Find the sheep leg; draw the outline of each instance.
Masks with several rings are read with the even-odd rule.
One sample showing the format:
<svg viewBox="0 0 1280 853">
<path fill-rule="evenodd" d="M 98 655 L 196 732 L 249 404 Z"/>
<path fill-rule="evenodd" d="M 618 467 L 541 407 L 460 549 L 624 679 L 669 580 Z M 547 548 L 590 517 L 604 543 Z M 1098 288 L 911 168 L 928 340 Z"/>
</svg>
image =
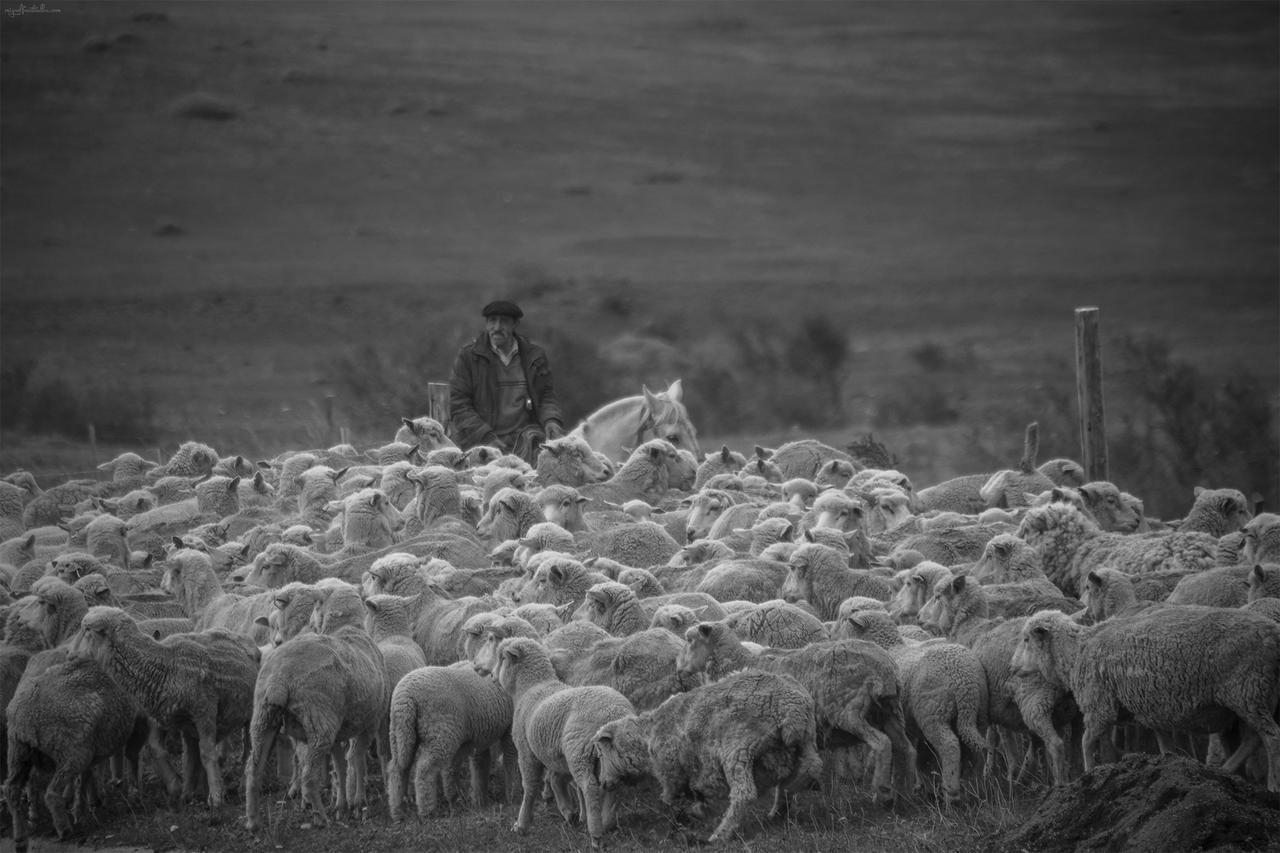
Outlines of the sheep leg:
<svg viewBox="0 0 1280 853">
<path fill-rule="evenodd" d="M 579 816 L 579 793 L 570 791 L 569 786 L 572 780 L 571 775 L 551 771 L 549 777 L 558 810 L 567 823 L 573 824 Z"/>
<path fill-rule="evenodd" d="M 168 797 L 172 801 L 176 800 L 181 794 L 182 784 L 170 765 L 168 751 L 164 741 L 163 733 L 158 726 L 152 725 L 149 729 L 147 747 L 152 757 L 155 772 L 165 786 Z"/>
<path fill-rule="evenodd" d="M 441 772 L 441 785 L 445 802 L 451 805 L 458 799 L 458 791 L 457 780 L 463 765 L 466 761 L 466 750 L 458 747 L 452 747 L 445 753 L 451 755 L 451 759 L 444 762 L 444 766 Z"/>
<path fill-rule="evenodd" d="M 331 736 L 326 736 L 321 733 L 309 733 L 305 748 L 301 750 L 301 790 L 303 803 L 311 807 L 315 823 L 321 827 L 327 826 L 328 821 L 322 795 L 323 789 L 323 777 L 327 774 L 329 757 L 336 750 Z"/>
<path fill-rule="evenodd" d="M 473 749 L 468 762 L 470 770 L 471 794 L 471 800 L 473 808 L 482 808 L 488 804 L 488 783 L 491 771 L 491 753 L 489 748 Z"/>
<path fill-rule="evenodd" d="M 10 733 L 7 740 L 7 776 L 4 786 L 4 794 L 9 810 L 13 828 L 14 848 L 17 853 L 27 853 L 29 838 L 29 827 L 23 801 L 24 790 L 29 781 L 34 759 L 34 751 L 26 743 L 19 741 Z"/>
<path fill-rule="evenodd" d="M 260 792 L 267 765 L 271 758 L 273 745 L 277 740 L 277 730 L 268 726 L 255 726 L 252 735 L 250 753 L 245 765 L 245 791 L 246 825 L 250 832 L 255 832 L 260 828 L 259 807 Z M 280 738 L 281 743 L 288 739 Z M 255 712 L 255 722 L 258 715 Z"/>
<path fill-rule="evenodd" d="M 1023 708 L 1023 718 L 1028 728 L 1043 743 L 1054 785 L 1065 785 L 1068 780 L 1068 773 L 1066 749 L 1064 741 L 1053 724 L 1051 713 L 1042 712 L 1040 708 Z"/>
<path fill-rule="evenodd" d="M 932 720 L 921 726 L 925 738 L 937 756 L 941 771 L 945 799 L 949 803 L 954 803 L 960 798 L 960 774 L 962 753 L 959 738 L 946 724 L 939 720 Z"/>
<path fill-rule="evenodd" d="M 905 721 L 901 714 L 895 713 L 887 718 L 883 724 L 883 731 L 892 744 L 892 757 L 893 775 L 898 793 L 911 794 L 920 786 L 917 770 L 917 752 L 907 733 Z"/>
<path fill-rule="evenodd" d="M 194 800 L 198 786 L 197 779 L 202 758 L 198 735 L 182 733 L 183 751 L 182 796 L 184 803 Z"/>
<path fill-rule="evenodd" d="M 875 803 L 886 805 L 893 802 L 894 796 L 892 781 L 894 765 L 894 745 L 889 735 L 876 729 L 863 719 L 859 719 L 857 724 L 852 727 L 853 733 L 863 740 L 872 753 L 872 764 L 873 770 L 872 781 Z"/>
<path fill-rule="evenodd" d="M 518 761 L 523 791 L 521 804 L 517 820 L 512 830 L 523 835 L 531 825 L 534 800 L 542 786 L 544 771 L 543 765 L 527 751 L 521 750 Z"/>
<path fill-rule="evenodd" d="M 366 734 L 352 738 L 346 757 L 347 763 L 346 784 L 348 804 L 353 813 L 366 804 L 367 759 L 370 748 L 370 739 Z"/>
<path fill-rule="evenodd" d="M 501 745 L 501 758 L 503 770 L 503 779 L 504 785 L 503 800 L 506 805 L 512 803 L 516 795 L 520 782 L 519 765 L 516 748 L 509 735 L 503 738 Z"/>
<path fill-rule="evenodd" d="M 211 813 L 211 820 L 215 820 L 217 811 L 223 806 L 223 783 L 217 750 L 215 720 L 209 718 L 199 728 L 199 736 L 194 745 L 204 770 L 208 791 L 207 800 Z"/>
<path fill-rule="evenodd" d="M 59 841 L 64 840 L 71 834 L 71 822 L 66 806 L 66 796 L 68 788 L 78 779 L 82 772 L 78 761 L 75 767 L 71 766 L 64 760 L 56 768 L 47 785 L 43 799 L 52 819 Z"/>
<path fill-rule="evenodd" d="M 1261 740 L 1265 745 L 1267 756 L 1267 789 L 1274 792 L 1280 789 L 1280 727 L 1272 716 L 1266 713 L 1256 713 L 1246 712 L 1240 713 L 1246 736 L 1244 740 L 1223 766 L 1224 772 L 1233 772 L 1242 765 L 1257 745 L 1257 741 Z"/>
<path fill-rule="evenodd" d="M 717 843 L 724 840 L 738 828 L 751 802 L 757 798 L 758 792 L 754 781 L 750 762 L 738 761 L 724 768 L 725 775 L 729 788 L 729 805 L 720 822 L 707 841 Z"/>
<path fill-rule="evenodd" d="M 594 776 L 589 765 L 585 768 L 579 768 L 579 773 L 574 775 L 574 779 L 582 793 L 586 821 L 592 849 L 599 850 L 602 845 L 601 841 L 604 830 L 602 823 L 602 788 Z"/>
<path fill-rule="evenodd" d="M 333 793 L 334 809 L 338 819 L 344 819 L 349 812 L 350 802 L 348 798 L 346 781 L 349 777 L 350 770 L 347 760 L 347 744 L 335 741 L 329 752 L 332 764 L 324 763 L 331 768 L 331 786 Z"/>
<path fill-rule="evenodd" d="M 434 812 L 437 806 L 439 793 L 436 780 L 440 774 L 441 760 L 429 750 L 427 745 L 419 746 L 414 766 L 414 780 L 417 814 L 424 820 Z"/>
</svg>

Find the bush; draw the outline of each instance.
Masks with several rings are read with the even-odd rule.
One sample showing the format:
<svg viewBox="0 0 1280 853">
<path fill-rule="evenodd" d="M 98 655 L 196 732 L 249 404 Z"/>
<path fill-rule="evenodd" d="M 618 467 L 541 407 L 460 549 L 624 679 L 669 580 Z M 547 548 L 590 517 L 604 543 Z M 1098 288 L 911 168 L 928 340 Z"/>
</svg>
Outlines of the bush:
<svg viewBox="0 0 1280 853">
<path fill-rule="evenodd" d="M 127 443 L 149 443 L 157 437 L 156 409 L 153 397 L 130 386 L 94 384 L 86 388 L 77 388 L 60 378 L 37 384 L 30 381 L 36 366 L 35 360 L 25 359 L 5 367 L 0 382 L 0 392 L 4 401 L 2 425 L 8 429 L 21 428 L 33 433 L 64 436 L 76 440 L 86 439 L 91 424 L 99 441 Z"/>
</svg>

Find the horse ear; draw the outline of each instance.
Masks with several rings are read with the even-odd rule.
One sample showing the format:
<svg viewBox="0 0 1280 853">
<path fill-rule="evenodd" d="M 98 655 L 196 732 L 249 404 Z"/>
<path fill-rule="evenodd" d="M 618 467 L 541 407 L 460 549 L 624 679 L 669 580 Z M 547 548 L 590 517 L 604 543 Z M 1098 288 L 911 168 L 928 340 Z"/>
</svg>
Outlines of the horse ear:
<svg viewBox="0 0 1280 853">
<path fill-rule="evenodd" d="M 671 401 L 676 403 L 681 402 L 682 394 L 682 379 L 677 379 L 670 385 L 667 391 L 667 394 Z"/>
<path fill-rule="evenodd" d="M 645 402 L 645 408 L 650 412 L 656 411 L 658 408 L 658 401 L 656 396 L 647 387 L 642 385 L 642 391 Z"/>
</svg>

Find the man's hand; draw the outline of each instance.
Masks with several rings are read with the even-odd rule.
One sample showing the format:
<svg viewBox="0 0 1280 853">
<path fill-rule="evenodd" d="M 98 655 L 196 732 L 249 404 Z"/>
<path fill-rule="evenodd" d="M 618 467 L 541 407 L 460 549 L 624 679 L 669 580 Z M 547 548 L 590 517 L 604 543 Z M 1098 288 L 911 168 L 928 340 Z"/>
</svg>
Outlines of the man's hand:
<svg viewBox="0 0 1280 853">
<path fill-rule="evenodd" d="M 553 440 L 563 436 L 565 432 L 559 421 L 553 420 L 548 420 L 545 425 L 545 432 L 548 440 Z"/>
</svg>

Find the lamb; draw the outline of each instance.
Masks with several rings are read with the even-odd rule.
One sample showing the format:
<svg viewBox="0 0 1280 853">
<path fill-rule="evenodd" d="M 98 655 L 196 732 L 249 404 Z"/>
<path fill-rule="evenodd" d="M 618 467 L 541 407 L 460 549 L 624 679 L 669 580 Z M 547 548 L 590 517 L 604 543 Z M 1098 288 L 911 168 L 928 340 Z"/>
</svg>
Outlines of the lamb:
<svg viewBox="0 0 1280 853">
<path fill-rule="evenodd" d="M 212 474 L 214 468 L 220 461 L 220 455 L 207 445 L 192 441 L 182 443 L 165 464 L 153 468 L 146 472 L 145 477 L 153 482 L 164 476 L 176 476 L 192 478 L 201 478 Z"/>
<path fill-rule="evenodd" d="M 980 557 L 969 571 L 970 576 L 981 583 L 987 584 L 1014 583 L 1028 581 L 1042 581 L 1050 583 L 1040 564 L 1040 558 L 1036 549 L 1014 534 L 998 534 L 988 541 Z"/>
<path fill-rule="evenodd" d="M 758 557 L 728 560 L 716 564 L 706 569 L 694 587 L 694 592 L 705 594 L 718 601 L 743 600 L 760 603 L 778 598 L 787 576 L 787 564 Z"/>
<path fill-rule="evenodd" d="M 1018 530 L 1018 535 L 1040 552 L 1045 573 L 1053 583 L 1067 595 L 1078 595 L 1085 575 L 1094 568 L 1109 564 L 1133 575 L 1175 568 L 1196 571 L 1214 566 L 1217 555 L 1217 539 L 1204 533 L 1132 534 L 1105 533 L 1073 506 L 1056 502 L 1028 510 Z"/>
<path fill-rule="evenodd" d="M 811 612 L 779 599 L 775 599 L 727 616 L 725 622 L 742 639 L 770 648 L 795 649 L 828 639 L 823 623 Z"/>
<path fill-rule="evenodd" d="M 502 746 L 508 775 L 507 793 L 511 794 L 516 757 L 511 732 L 513 707 L 510 695 L 492 679 L 484 678 L 471 668 L 423 666 L 405 675 L 396 685 L 391 697 L 389 731 L 390 751 L 386 791 L 393 822 L 403 820 L 404 782 L 412 766 L 418 816 L 426 820 L 437 808 L 437 778 L 442 776 L 445 800 L 455 798 L 454 769 L 463 759 L 471 758 L 471 802 L 477 807 L 485 805 L 491 745 Z"/>
<path fill-rule="evenodd" d="M 1198 486 L 1194 490 L 1194 502 L 1192 508 L 1175 529 L 1181 532 L 1201 532 L 1219 538 L 1244 528 L 1253 518 L 1250 504 L 1242 493 L 1233 489 L 1208 489 Z"/>
<path fill-rule="evenodd" d="M 865 508 L 857 498 L 838 490 L 829 490 L 817 496 L 810 512 L 813 519 L 807 525 L 803 519 L 800 525 L 805 528 L 829 528 L 846 532 L 863 527 Z"/>
<path fill-rule="evenodd" d="M 551 784 L 560 813 L 569 821 L 574 811 L 566 784 L 571 779 L 581 792 L 592 849 L 600 849 L 603 833 L 614 824 L 612 795 L 603 791 L 595 769 L 595 735 L 604 724 L 635 713 L 631 703 L 614 689 L 600 686 L 570 687 L 557 678 L 545 648 L 529 638 L 508 638 L 498 648 L 498 666 L 494 678 L 511 697 L 513 705 L 512 734 L 517 752 L 523 790 L 522 803 L 513 830 L 524 835 L 532 823 L 534 798 L 541 789 L 545 771 L 551 771 Z"/>
<path fill-rule="evenodd" d="M 1038 471 L 1059 487 L 1078 488 L 1085 483 L 1085 473 L 1082 466 L 1073 460 L 1062 458 L 1054 458 L 1038 466 Z"/>
<path fill-rule="evenodd" d="M 661 596 L 652 600 L 641 600 L 631 588 L 618 582 L 606 582 L 593 585 L 587 591 L 583 602 L 573 618 L 584 619 L 600 626 L 614 636 L 625 636 L 637 633 L 651 626 L 654 611 L 663 604 L 677 604 L 700 608 L 709 620 L 723 618 L 725 614 L 714 600 L 696 595 L 673 594 Z"/>
<path fill-rule="evenodd" d="M 238 488 L 240 479 L 211 476 L 196 485 L 196 497 L 171 504 L 166 504 L 134 516 L 127 523 L 129 544 L 132 549 L 147 551 L 157 557 L 163 556 L 163 547 L 174 535 L 178 535 L 199 524 L 210 521 L 217 521 L 240 511 Z"/>
<path fill-rule="evenodd" d="M 411 615 L 407 607 L 401 606 L 405 600 L 396 596 L 374 595 L 364 598 L 364 626 L 382 653 L 390 684 L 393 688 L 408 673 L 420 667 L 426 666 L 426 659 L 422 649 L 412 637 L 412 624 Z"/>
<path fill-rule="evenodd" d="M 682 689 L 684 683 L 676 669 L 676 662 L 683 642 L 666 630 L 650 628 L 624 637 L 605 636 L 584 649 L 558 651 L 552 649 L 552 661 L 565 682 L 576 685 L 604 685 L 616 689 L 640 711 L 655 707 L 668 697 Z M 553 634 L 546 638 L 548 649 L 556 642 Z"/>
<path fill-rule="evenodd" d="M 870 640 L 885 649 L 897 665 L 901 675 L 901 700 L 908 721 L 912 722 L 933 749 L 941 765 L 944 794 L 948 801 L 957 801 L 960 795 L 961 745 L 967 747 L 976 755 L 986 756 L 986 743 L 979 729 L 985 728 L 989 700 L 986 675 L 976 655 L 969 649 L 956 643 L 907 643 L 898 632 L 890 616 L 884 611 L 862 610 L 851 614 L 839 624 L 839 638 Z"/>
<path fill-rule="evenodd" d="M 28 829 L 22 795 L 34 767 L 44 762 L 53 763 L 53 774 L 48 781 L 44 801 L 51 814 L 59 840 L 65 840 L 71 831 L 63 794 L 73 782 L 90 781 L 93 764 L 124 751 L 136 757 L 147 737 L 148 723 L 136 702 L 95 661 L 72 659 L 52 666 L 35 677 L 22 680 L 7 711 L 8 759 L 4 792 L 13 822 L 14 850 L 23 853 L 28 849 Z"/>
<path fill-rule="evenodd" d="M 251 655 L 244 645 L 221 633 L 176 635 L 159 642 L 142 633 L 134 619 L 118 608 L 96 606 L 88 610 L 69 649 L 69 658 L 94 660 L 163 728 L 181 731 L 189 756 L 198 754 L 205 771 L 209 808 L 216 813 L 223 803 L 222 776 L 218 765 L 217 744 L 235 731 L 244 729 L 249 721 L 250 701 L 260 662 L 255 648 Z M 195 779 L 188 764 L 182 791 L 189 797 L 194 791 Z M 152 751 L 159 765 L 164 761 L 163 747 L 152 737 Z"/>
<path fill-rule="evenodd" d="M 891 779 L 895 755 L 904 776 L 909 778 L 915 762 L 915 751 L 907 739 L 897 666 L 889 655 L 876 645 L 859 640 L 816 643 L 799 650 L 766 649 L 757 654 L 750 653 L 732 629 L 723 623 L 703 622 L 688 628 L 683 634 L 685 641 L 677 666 L 687 676 L 703 674 L 712 681 L 746 667 L 795 677 L 815 700 L 818 746 L 827 748 L 863 743 L 871 749 L 875 769 L 873 780 L 877 800 L 886 803 L 893 799 Z M 904 778 L 905 787 L 915 787 Z"/>
<path fill-rule="evenodd" d="M 798 548 L 790 559 L 788 574 L 782 588 L 782 597 L 789 602 L 804 600 L 812 605 L 820 619 L 833 620 L 841 601 L 853 595 L 863 595 L 888 601 L 894 591 L 887 579 L 864 570 L 849 569 L 837 550 L 824 545 L 809 543 Z"/>
<path fill-rule="evenodd" d="M 681 547 L 662 525 L 647 520 L 614 525 L 586 536 L 578 541 L 578 547 L 588 555 L 606 558 L 627 565 L 646 568 L 665 564 Z"/>
<path fill-rule="evenodd" d="M 1083 752 L 1086 772 L 1095 766 L 1094 748 L 1119 718 L 1122 706 L 1138 723 L 1154 730 L 1165 752 L 1170 731 L 1221 732 L 1239 719 L 1251 730 L 1221 768 L 1229 774 L 1240 768 L 1261 738 L 1268 757 L 1268 791 L 1280 790 L 1280 730 L 1274 715 L 1280 695 L 1280 625 L 1249 611 L 1187 606 L 1177 608 L 1154 607 L 1086 629 L 1058 612 L 1039 613 L 1027 620 L 1011 664 L 1020 673 L 1039 673 L 1047 680 L 1071 690 L 1084 716 Z"/>
<path fill-rule="evenodd" d="M 1239 608 L 1248 603 L 1249 587 L 1249 578 L 1254 568 L 1248 565 L 1217 567 L 1190 574 L 1180 580 L 1164 601 L 1168 604 L 1192 604 L 1205 606 Z"/>
<path fill-rule="evenodd" d="M 916 618 L 932 596 L 938 581 L 951 576 L 950 569 L 932 561 L 923 561 L 910 569 L 904 570 L 905 575 L 902 585 L 891 600 L 890 612 L 901 619 Z M 838 611 L 837 619 L 842 615 Z"/>
<path fill-rule="evenodd" d="M 590 572 L 580 561 L 552 554 L 549 559 L 544 560 L 538 565 L 531 578 L 513 597 L 514 603 L 550 603 L 558 605 L 570 605 L 575 609 L 580 606 L 589 588 L 595 584 L 608 581 L 607 577 L 597 572 Z"/>
<path fill-rule="evenodd" d="M 448 597 L 437 587 L 429 583 L 409 599 L 407 606 L 414 612 L 413 637 L 423 651 L 428 665 L 447 665 L 463 658 L 463 636 L 461 626 L 475 613 L 492 608 L 493 601 L 471 596 L 454 599 Z M 373 585 L 365 587 L 366 596 L 386 592 L 376 581 Z"/>
<path fill-rule="evenodd" d="M 893 547 L 890 556 L 895 556 L 907 551 L 917 551 L 926 559 L 948 566 L 954 566 L 978 560 L 990 539 L 999 534 L 1015 532 L 1015 528 L 1005 523 L 980 523 L 967 523 L 946 527 L 932 526 L 922 532 L 905 537 Z"/>
<path fill-rule="evenodd" d="M 739 472 L 747 463 L 746 457 L 739 452 L 730 450 L 725 444 L 718 452 L 705 454 L 703 461 L 698 465 L 693 486 L 694 490 L 701 490 L 709 479 L 718 474 Z"/>
<path fill-rule="evenodd" d="M 681 814 L 686 796 L 701 798 L 729 793 L 729 807 L 708 840 L 713 843 L 728 839 L 740 826 L 748 806 L 758 793 L 757 785 L 778 785 L 773 814 L 781 813 L 783 792 L 798 790 L 815 778 L 822 765 L 817 752 L 814 701 L 796 681 L 787 676 L 748 670 L 670 699 L 655 711 L 626 717 L 601 727 L 594 740 L 599 762 L 599 780 L 608 792 L 622 781 L 650 772 L 661 785 L 661 800 Z"/>
<path fill-rule="evenodd" d="M 339 815 L 363 800 L 365 756 L 372 741 L 385 768 L 389 751 L 388 728 L 391 687 L 380 650 L 365 630 L 348 622 L 326 634 L 302 634 L 277 647 L 263 664 L 251 697 L 250 752 L 245 764 L 246 824 L 251 833 L 261 828 L 260 797 L 262 779 L 276 738 L 281 734 L 307 742 L 306 750 L 300 750 L 303 800 L 314 810 L 313 819 L 322 826 L 328 823 L 320 793 L 322 775 L 331 754 L 340 771 L 349 767 L 345 785 L 334 785 Z M 345 759 L 337 745 L 346 739 L 351 743 Z"/>
</svg>

